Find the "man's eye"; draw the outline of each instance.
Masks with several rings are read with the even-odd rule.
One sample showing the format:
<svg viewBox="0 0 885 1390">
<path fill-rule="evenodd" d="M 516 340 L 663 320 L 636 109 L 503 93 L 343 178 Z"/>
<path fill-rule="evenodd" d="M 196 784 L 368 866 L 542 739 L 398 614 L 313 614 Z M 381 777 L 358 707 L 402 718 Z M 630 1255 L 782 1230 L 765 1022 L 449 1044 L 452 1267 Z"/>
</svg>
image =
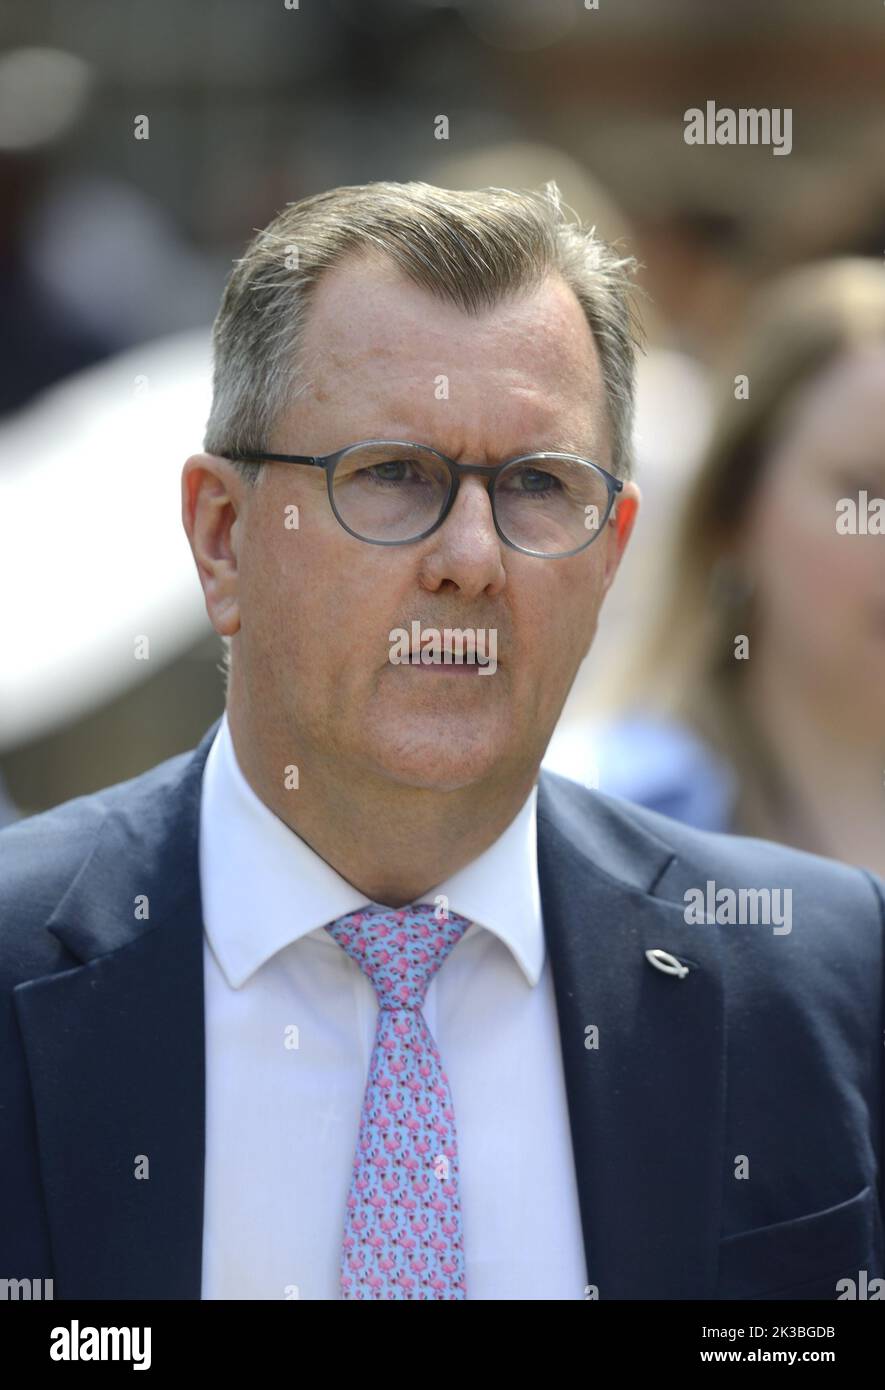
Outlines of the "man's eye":
<svg viewBox="0 0 885 1390">
<path fill-rule="evenodd" d="M 513 489 L 519 492 L 530 493 L 542 493 L 554 490 L 558 485 L 558 481 L 551 473 L 538 469 L 525 468 L 519 471 L 512 480 Z"/>
<path fill-rule="evenodd" d="M 398 481 L 402 479 L 408 462 L 404 460 L 391 460 L 369 466 L 368 472 L 384 481 Z"/>
</svg>

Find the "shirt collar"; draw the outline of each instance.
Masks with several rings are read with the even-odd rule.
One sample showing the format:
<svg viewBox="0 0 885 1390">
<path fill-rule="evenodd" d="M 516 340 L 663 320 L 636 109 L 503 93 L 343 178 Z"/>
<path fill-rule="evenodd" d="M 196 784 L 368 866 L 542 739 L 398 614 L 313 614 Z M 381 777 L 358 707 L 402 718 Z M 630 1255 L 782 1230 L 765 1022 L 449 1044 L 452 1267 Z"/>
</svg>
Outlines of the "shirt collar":
<svg viewBox="0 0 885 1390">
<path fill-rule="evenodd" d="M 200 832 L 200 867 L 205 929 L 212 950 L 230 986 L 237 989 L 277 951 L 335 919 L 371 903 L 367 896 L 342 877 L 258 798 L 239 767 L 225 711 L 207 759 L 202 782 Z M 449 909 L 472 922 L 466 936 L 484 927 L 500 938 L 511 951 L 531 987 L 540 979 L 545 953 L 537 864 L 537 784 L 503 834 L 474 860 L 434 888 L 420 895 L 419 901 L 432 901 L 444 894 Z"/>
</svg>

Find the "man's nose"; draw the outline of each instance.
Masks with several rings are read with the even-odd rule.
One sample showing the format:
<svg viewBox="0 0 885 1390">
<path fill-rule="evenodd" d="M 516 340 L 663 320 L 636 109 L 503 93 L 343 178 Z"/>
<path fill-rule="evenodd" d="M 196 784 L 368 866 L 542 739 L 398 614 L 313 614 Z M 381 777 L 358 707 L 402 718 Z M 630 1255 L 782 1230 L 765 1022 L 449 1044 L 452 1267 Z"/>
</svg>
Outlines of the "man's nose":
<svg viewBox="0 0 885 1390">
<path fill-rule="evenodd" d="M 422 563 L 422 575 L 429 586 L 436 588 L 447 579 L 463 590 L 479 594 L 490 587 L 496 592 L 504 583 L 505 573 L 502 555 L 502 542 L 497 534 L 487 480 L 474 476 L 463 477 L 451 510 L 442 525 L 426 542 L 428 547 Z"/>
</svg>

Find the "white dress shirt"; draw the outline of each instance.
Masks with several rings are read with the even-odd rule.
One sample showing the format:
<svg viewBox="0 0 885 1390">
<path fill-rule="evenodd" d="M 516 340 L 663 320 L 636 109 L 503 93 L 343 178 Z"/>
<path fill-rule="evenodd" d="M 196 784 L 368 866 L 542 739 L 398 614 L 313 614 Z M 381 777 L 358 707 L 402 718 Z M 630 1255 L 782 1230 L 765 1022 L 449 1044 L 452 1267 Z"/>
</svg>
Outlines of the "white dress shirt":
<svg viewBox="0 0 885 1390">
<path fill-rule="evenodd" d="M 255 795 L 238 766 L 226 715 L 207 757 L 201 793 L 200 870 L 205 936 L 206 1141 L 202 1299 L 338 1299 L 344 1217 L 378 1008 L 372 983 L 328 934 L 323 925 L 370 903 L 366 896 L 337 873 Z M 583 1299 L 587 1277 L 552 976 L 545 950 L 537 872 L 536 786 L 513 822 L 486 852 L 417 901 L 447 896 L 449 908 L 472 922 L 429 985 L 423 1011 L 449 1077 L 456 1123 L 467 1299 Z"/>
</svg>

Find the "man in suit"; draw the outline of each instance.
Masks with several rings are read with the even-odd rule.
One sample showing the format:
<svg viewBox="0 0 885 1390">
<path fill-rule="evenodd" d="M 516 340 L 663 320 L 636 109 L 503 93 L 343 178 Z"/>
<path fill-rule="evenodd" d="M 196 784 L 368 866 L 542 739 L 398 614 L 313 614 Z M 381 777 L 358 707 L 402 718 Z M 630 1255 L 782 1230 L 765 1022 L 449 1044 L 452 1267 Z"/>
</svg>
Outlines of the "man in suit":
<svg viewBox="0 0 885 1390">
<path fill-rule="evenodd" d="M 629 467 L 634 364 L 628 263 L 566 216 L 553 185 L 540 195 L 379 184 L 335 190 L 287 208 L 253 243 L 231 277 L 215 327 L 215 394 L 203 452 L 185 463 L 182 515 L 211 620 L 230 650 L 226 713 L 196 748 L 128 782 L 23 821 L 0 834 L 0 1097 L 0 1278 L 53 1278 L 56 1298 L 696 1299 L 837 1297 L 837 1280 L 866 1288 L 882 1275 L 882 993 L 884 885 L 872 875 L 767 843 L 701 833 L 538 769 L 593 632 L 639 503 Z"/>
</svg>

